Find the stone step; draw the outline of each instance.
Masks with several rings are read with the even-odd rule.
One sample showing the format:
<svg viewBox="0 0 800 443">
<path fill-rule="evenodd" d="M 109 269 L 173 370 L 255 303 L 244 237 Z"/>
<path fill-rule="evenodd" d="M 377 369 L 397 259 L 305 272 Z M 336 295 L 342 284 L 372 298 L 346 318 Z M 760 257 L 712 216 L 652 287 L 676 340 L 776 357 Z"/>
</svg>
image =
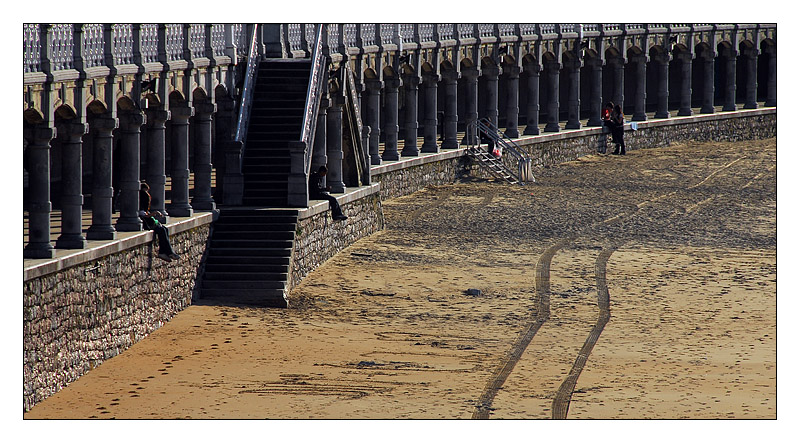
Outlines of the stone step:
<svg viewBox="0 0 800 443">
<path fill-rule="evenodd" d="M 234 303 L 265 307 L 271 307 L 286 308 L 288 305 L 283 289 L 264 289 L 256 290 L 234 289 L 201 289 L 201 299 L 218 300 Z"/>
<path fill-rule="evenodd" d="M 229 263 L 225 262 L 211 263 L 206 262 L 204 275 L 208 276 L 208 273 L 260 273 L 261 275 L 272 274 L 287 274 L 289 270 L 289 264 L 268 264 L 252 263 L 251 258 L 249 263 Z"/>
<path fill-rule="evenodd" d="M 253 272 L 213 270 L 206 269 L 204 275 L 204 283 L 217 284 L 212 282 L 230 282 L 234 283 L 251 282 L 280 282 L 282 285 L 288 278 L 288 273 L 268 272 Z"/>
<path fill-rule="evenodd" d="M 294 240 L 295 236 L 295 230 L 285 231 L 257 230 L 243 230 L 214 231 L 214 239 L 223 240 L 253 239 L 258 240 Z"/>
<path fill-rule="evenodd" d="M 231 280 L 218 281 L 216 280 L 208 280 L 204 279 L 202 283 L 202 288 L 204 292 L 207 289 L 227 289 L 231 290 L 242 289 L 250 290 L 269 289 L 284 289 L 286 284 L 282 281 L 258 280 L 235 281 Z"/>
<path fill-rule="evenodd" d="M 224 257 L 229 256 L 242 257 L 244 256 L 251 257 L 255 260 L 259 260 L 263 257 L 291 257 L 291 248 L 255 248 L 227 247 L 223 248 L 219 247 L 217 248 L 213 248 L 208 254 L 217 257 Z"/>
<path fill-rule="evenodd" d="M 261 266 L 283 266 L 288 267 L 291 261 L 289 256 L 259 257 L 255 259 L 251 256 L 221 256 L 210 254 L 206 258 L 206 266 L 211 265 L 227 265 L 234 266 L 238 265 Z"/>
</svg>

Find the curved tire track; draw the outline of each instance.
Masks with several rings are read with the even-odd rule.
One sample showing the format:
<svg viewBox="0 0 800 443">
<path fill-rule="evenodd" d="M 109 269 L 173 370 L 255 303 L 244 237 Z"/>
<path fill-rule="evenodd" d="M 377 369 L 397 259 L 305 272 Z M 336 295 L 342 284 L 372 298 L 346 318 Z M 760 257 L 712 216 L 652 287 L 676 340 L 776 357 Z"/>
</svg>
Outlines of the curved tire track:
<svg viewBox="0 0 800 443">
<path fill-rule="evenodd" d="M 595 265 L 595 271 L 598 300 L 598 318 L 596 323 L 579 352 L 577 357 L 567 377 L 557 391 L 552 404 L 552 419 L 566 419 L 573 392 L 578 379 L 592 350 L 604 328 L 610 319 L 610 309 L 609 296 L 606 278 L 606 270 L 608 259 L 619 246 L 616 245 L 603 249 L 598 256 Z"/>
<path fill-rule="evenodd" d="M 550 313 L 550 267 L 552 259 L 556 252 L 572 241 L 574 237 L 561 240 L 547 249 L 539 258 L 536 269 L 536 279 L 537 309 L 536 316 L 528 324 L 517 339 L 503 362 L 495 372 L 485 387 L 473 414 L 472 419 L 488 419 L 490 414 L 492 402 L 498 391 L 503 385 L 524 352 L 543 323 L 549 319 Z"/>
</svg>

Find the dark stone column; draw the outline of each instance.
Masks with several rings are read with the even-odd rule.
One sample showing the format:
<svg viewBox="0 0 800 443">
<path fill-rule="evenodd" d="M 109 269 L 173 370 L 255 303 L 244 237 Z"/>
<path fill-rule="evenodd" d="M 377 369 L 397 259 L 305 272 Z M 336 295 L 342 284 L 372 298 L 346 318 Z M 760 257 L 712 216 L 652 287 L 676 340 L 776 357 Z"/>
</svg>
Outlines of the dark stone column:
<svg viewBox="0 0 800 443">
<path fill-rule="evenodd" d="M 64 123 L 57 126 L 58 135 L 62 138 L 61 179 L 61 202 L 62 218 L 61 233 L 54 246 L 59 249 L 82 249 L 86 247 L 86 240 L 82 233 L 82 209 L 83 205 L 82 182 L 82 136 L 87 133 L 88 125 L 80 123 Z"/>
<path fill-rule="evenodd" d="M 437 130 L 438 126 L 437 115 L 438 106 L 437 101 L 439 75 L 424 75 L 423 78 L 424 103 L 423 130 L 424 141 L 421 147 L 421 152 L 430 153 L 434 153 L 439 152 L 439 147 L 437 144 Z"/>
<path fill-rule="evenodd" d="M 384 80 L 385 86 L 384 92 L 385 96 L 385 101 L 383 110 L 385 117 L 384 130 L 385 134 L 384 151 L 381 158 L 388 161 L 399 160 L 399 154 L 397 149 L 399 128 L 398 123 L 398 89 L 401 83 L 399 78 L 389 78 Z"/>
<path fill-rule="evenodd" d="M 380 95 L 383 84 L 380 80 L 374 79 L 367 79 L 365 83 L 365 100 L 364 114 L 365 126 L 370 127 L 370 136 L 368 142 L 371 165 L 381 165 L 381 158 L 379 150 L 380 134 Z"/>
<path fill-rule="evenodd" d="M 500 73 L 500 69 L 497 65 L 489 64 L 482 68 L 482 76 L 486 78 L 485 117 L 496 127 L 498 127 L 498 82 Z"/>
<path fill-rule="evenodd" d="M 692 59 L 692 55 L 689 53 L 681 53 L 679 57 L 681 70 L 680 72 L 681 78 L 679 95 L 680 99 L 680 104 L 677 116 L 688 116 L 692 115 L 691 102 Z"/>
<path fill-rule="evenodd" d="M 645 111 L 646 101 L 646 72 L 647 62 L 645 54 L 641 54 L 635 56 L 630 59 L 630 63 L 634 63 L 635 71 L 635 75 L 634 84 L 635 86 L 633 98 L 634 106 L 634 111 L 631 120 L 636 121 L 644 121 L 647 119 Z"/>
<path fill-rule="evenodd" d="M 624 66 L 624 59 L 620 56 L 612 59 L 611 64 L 611 70 L 613 85 L 613 92 L 610 100 L 616 105 L 619 105 L 622 109 L 624 106 L 624 75 L 625 71 Z"/>
<path fill-rule="evenodd" d="M 404 145 L 401 156 L 419 156 L 419 151 L 417 147 L 418 126 L 419 128 L 418 117 L 418 87 L 420 83 L 420 77 L 412 75 L 403 75 L 403 81 L 405 88 L 405 116 Z"/>
<path fill-rule="evenodd" d="M 714 107 L 714 62 L 713 52 L 710 54 L 706 54 L 705 58 L 700 59 L 701 64 L 703 71 L 703 90 L 702 105 L 700 111 L 701 114 L 710 114 L 715 112 Z"/>
<path fill-rule="evenodd" d="M 442 73 L 445 87 L 444 120 L 443 125 L 444 139 L 442 143 L 442 149 L 455 149 L 459 147 L 457 136 L 457 125 L 458 121 L 457 106 L 457 82 L 460 75 L 456 70 L 447 70 Z"/>
<path fill-rule="evenodd" d="M 724 96 L 723 111 L 735 111 L 737 108 L 735 103 L 736 99 L 736 51 L 732 48 L 728 48 L 723 59 L 725 60 Z"/>
<path fill-rule="evenodd" d="M 505 66 L 504 71 L 507 80 L 506 84 L 507 88 L 506 105 L 506 125 L 505 134 L 511 138 L 517 138 L 520 136 L 519 131 L 519 89 L 520 67 L 516 66 Z"/>
<path fill-rule="evenodd" d="M 745 67 L 745 81 L 745 100 L 744 109 L 757 109 L 757 52 L 753 47 L 743 52 Z"/>
<path fill-rule="evenodd" d="M 326 166 L 328 161 L 327 152 L 327 115 L 330 102 L 327 96 L 321 98 L 319 107 L 313 148 L 311 162 L 311 172 L 318 171 L 320 166 Z M 327 180 L 323 178 L 323 185 Z"/>
<path fill-rule="evenodd" d="M 171 150 L 171 202 L 166 206 L 171 216 L 180 217 L 189 217 L 193 215 L 193 209 L 189 203 L 189 188 L 188 184 L 189 178 L 188 158 L 189 146 L 189 119 L 194 113 L 194 108 L 185 106 L 171 107 L 171 127 L 172 131 Z"/>
<path fill-rule="evenodd" d="M 544 132 L 557 132 L 560 130 L 559 123 L 559 88 L 560 64 L 556 61 L 549 61 L 545 63 L 545 75 L 547 79 L 547 101 L 546 105 L 547 115 L 547 120 Z"/>
<path fill-rule="evenodd" d="M 668 109 L 669 99 L 669 69 L 670 57 L 668 53 L 659 52 L 653 58 L 654 65 L 657 72 L 657 109 L 655 114 L 655 118 L 670 118 L 670 114 Z"/>
<path fill-rule="evenodd" d="M 580 77 L 581 59 L 575 58 L 566 61 L 565 66 L 568 76 L 568 101 L 567 105 L 568 115 L 568 119 L 564 129 L 581 129 L 580 114 Z"/>
<path fill-rule="evenodd" d="M 603 74 L 602 60 L 598 57 L 586 58 L 585 63 L 590 73 L 589 78 L 591 79 L 590 86 L 590 91 L 588 99 L 590 111 L 590 116 L 586 126 L 602 126 L 603 122 L 601 117 L 602 103 L 602 72 Z"/>
<path fill-rule="evenodd" d="M 540 74 L 538 65 L 529 68 L 525 70 L 528 72 L 528 91 L 526 117 L 526 128 L 523 133 L 525 135 L 539 135 L 539 117 L 540 103 L 539 89 L 540 81 L 539 83 Z"/>
<path fill-rule="evenodd" d="M 331 105 L 328 110 L 327 121 L 327 127 L 326 148 L 328 173 L 326 179 L 327 185 L 331 187 L 331 192 L 338 193 L 344 193 L 346 189 L 343 181 L 342 162 L 343 158 L 342 143 L 342 115 L 343 97 L 331 95 Z"/>
<path fill-rule="evenodd" d="M 50 198 L 50 142 L 56 135 L 56 129 L 36 125 L 32 128 L 26 153 L 29 167 L 29 242 L 24 248 L 23 257 L 32 259 L 51 258 L 55 257 L 55 251 L 50 241 L 51 226 L 50 219 L 50 213 L 52 208 Z"/>
<path fill-rule="evenodd" d="M 158 211 L 164 213 L 165 217 L 168 215 L 165 208 L 165 193 L 166 177 L 165 156 L 166 150 L 165 127 L 166 121 L 170 119 L 170 112 L 163 110 L 147 110 L 147 118 L 149 125 L 147 134 L 148 138 L 147 149 L 147 162 L 145 176 L 146 182 L 150 186 L 151 204 L 151 211 Z"/>
<path fill-rule="evenodd" d="M 772 107 L 777 106 L 777 85 L 776 62 L 776 52 L 774 46 L 766 52 L 768 63 L 767 93 L 765 106 Z"/>
<path fill-rule="evenodd" d="M 209 103 L 199 103 L 194 105 L 196 115 L 193 121 L 195 127 L 194 172 L 194 194 L 191 205 L 194 210 L 213 211 L 217 208 L 211 193 L 211 182 L 213 166 L 211 162 L 212 138 L 212 121 L 213 114 L 216 110 L 215 104 Z"/>
<path fill-rule="evenodd" d="M 126 112 L 120 114 L 120 127 L 121 131 L 119 152 L 120 156 L 120 192 L 118 198 L 118 206 L 120 210 L 120 216 L 117 221 L 116 226 L 117 231 L 142 231 L 142 222 L 138 215 L 139 207 L 140 173 L 140 147 L 141 127 L 145 122 L 144 116 L 137 112 Z"/>
<path fill-rule="evenodd" d="M 464 138 L 462 144 L 472 145 L 478 143 L 475 124 L 478 118 L 478 79 L 479 73 L 476 67 L 470 67 L 462 70 L 462 76 L 466 78 L 465 99 L 466 129 Z"/>
<path fill-rule="evenodd" d="M 118 119 L 103 117 L 88 120 L 94 134 L 92 164 L 93 177 L 92 190 L 92 224 L 87 231 L 87 240 L 111 240 L 116 239 L 116 231 L 112 223 L 112 209 L 113 193 L 112 180 L 113 130 L 118 127 Z"/>
</svg>

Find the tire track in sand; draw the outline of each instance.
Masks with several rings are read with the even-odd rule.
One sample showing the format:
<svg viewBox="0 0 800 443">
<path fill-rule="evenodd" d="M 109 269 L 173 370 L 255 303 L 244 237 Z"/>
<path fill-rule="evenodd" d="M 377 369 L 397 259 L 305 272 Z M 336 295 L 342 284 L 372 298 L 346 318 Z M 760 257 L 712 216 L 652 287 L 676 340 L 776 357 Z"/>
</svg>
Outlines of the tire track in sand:
<svg viewBox="0 0 800 443">
<path fill-rule="evenodd" d="M 610 303 L 606 275 L 607 262 L 611 255 L 618 249 L 620 245 L 613 245 L 603 249 L 598 256 L 595 265 L 595 272 L 598 301 L 598 319 L 580 351 L 567 377 L 557 391 L 552 403 L 552 419 L 566 419 L 571 399 L 575 386 L 588 358 L 605 326 L 610 319 Z"/>
<path fill-rule="evenodd" d="M 547 249 L 540 257 L 537 263 L 535 285 L 537 297 L 537 311 L 535 316 L 528 324 L 512 346 L 503 363 L 495 372 L 486 385 L 473 414 L 472 419 L 488 419 L 490 414 L 492 402 L 498 391 L 501 388 L 533 338 L 543 323 L 549 319 L 550 313 L 550 268 L 552 259 L 556 252 L 575 239 L 571 237 L 559 241 Z"/>
</svg>

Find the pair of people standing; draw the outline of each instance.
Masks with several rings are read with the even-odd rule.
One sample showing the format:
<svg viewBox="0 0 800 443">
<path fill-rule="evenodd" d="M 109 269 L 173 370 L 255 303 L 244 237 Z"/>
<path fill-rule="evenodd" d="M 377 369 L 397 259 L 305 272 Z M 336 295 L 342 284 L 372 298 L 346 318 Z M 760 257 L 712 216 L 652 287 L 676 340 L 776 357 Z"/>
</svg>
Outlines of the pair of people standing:
<svg viewBox="0 0 800 443">
<path fill-rule="evenodd" d="M 604 126 L 608 127 L 612 134 L 612 140 L 615 145 L 615 150 L 611 153 L 614 155 L 625 155 L 626 151 L 625 145 L 623 137 L 625 119 L 620 105 L 615 105 L 611 102 L 607 102 L 602 111 L 602 117 Z M 605 149 L 602 153 L 605 153 Z"/>
</svg>

